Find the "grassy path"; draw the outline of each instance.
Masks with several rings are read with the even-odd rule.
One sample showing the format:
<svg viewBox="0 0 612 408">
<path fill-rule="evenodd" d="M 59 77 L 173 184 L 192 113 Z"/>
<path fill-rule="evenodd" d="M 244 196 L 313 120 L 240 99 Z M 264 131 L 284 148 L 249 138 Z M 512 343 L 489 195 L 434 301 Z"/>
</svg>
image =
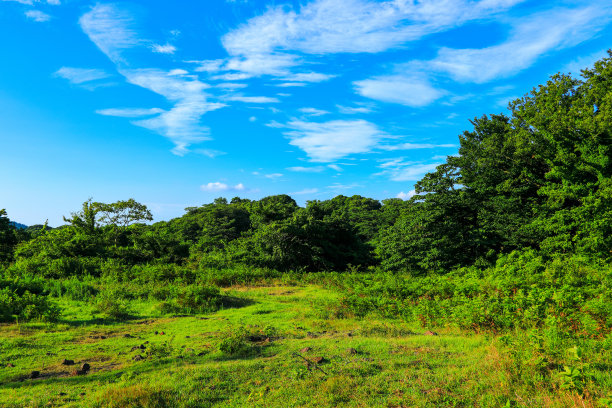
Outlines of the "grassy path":
<svg viewBox="0 0 612 408">
<path fill-rule="evenodd" d="M 235 287 L 227 290 L 226 295 L 241 299 L 242 306 L 206 315 L 182 317 L 164 317 L 155 314 L 152 304 L 137 304 L 138 318 L 125 322 L 103 324 L 92 320 L 90 306 L 79 302 L 63 304 L 68 310 L 62 322 L 54 324 L 0 325 L 0 407 L 72 406 L 155 407 L 299 407 L 475 407 L 504 407 L 512 390 L 501 366 L 505 363 L 490 340 L 478 335 L 467 336 L 451 332 L 425 335 L 422 329 L 389 320 L 325 319 L 324 300 L 337 296 L 333 291 L 314 286 L 272 286 L 268 287 Z M 551 406 L 545 398 L 521 401 L 520 395 L 511 395 L 522 406 Z M 62 365 L 63 359 L 74 360 L 74 365 Z M 83 363 L 90 364 L 90 370 L 83 372 Z M 574 401 L 566 400 L 566 406 L 573 406 Z"/>
</svg>

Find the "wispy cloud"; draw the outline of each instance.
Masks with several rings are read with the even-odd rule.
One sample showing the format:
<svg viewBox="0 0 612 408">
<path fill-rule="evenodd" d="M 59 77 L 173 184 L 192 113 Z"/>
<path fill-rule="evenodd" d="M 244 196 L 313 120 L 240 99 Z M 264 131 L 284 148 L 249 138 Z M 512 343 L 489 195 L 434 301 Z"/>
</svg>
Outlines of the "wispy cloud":
<svg viewBox="0 0 612 408">
<path fill-rule="evenodd" d="M 358 187 L 363 187 L 359 184 L 357 183 L 345 184 L 339 183 L 335 183 L 333 184 L 327 187 L 327 188 L 333 191 L 344 191 L 354 189 Z"/>
<path fill-rule="evenodd" d="M 349 155 L 353 154 L 370 152 L 385 135 L 372 123 L 362 120 L 337 120 L 320 123 L 295 120 L 280 126 L 290 129 L 283 133 L 291 140 L 290 144 L 296 146 L 302 150 L 315 162 L 331 162 Z"/>
<path fill-rule="evenodd" d="M 281 102 L 277 98 L 264 96 L 251 96 L 236 95 L 230 96 L 224 98 L 225 100 L 230 101 L 235 101 L 247 103 L 263 104 L 272 103 L 276 103 Z"/>
<path fill-rule="evenodd" d="M 329 112 L 324 110 L 317 109 L 317 108 L 306 107 L 304 108 L 297 109 L 302 113 L 311 116 L 319 116 L 327 114 L 329 114 Z"/>
<path fill-rule="evenodd" d="M 427 35 L 458 26 L 468 21 L 484 18 L 508 9 L 525 0 L 433 0 L 418 2 L 399 0 L 380 1 L 366 0 L 314 0 L 298 8 L 282 5 L 268 8 L 266 12 L 249 20 L 245 24 L 223 36 L 222 43 L 230 57 L 218 69 L 233 70 L 254 76 L 273 75 L 284 81 L 283 85 L 328 80 L 335 75 L 319 73 L 295 73 L 295 68 L 309 61 L 303 54 L 318 55 L 341 53 L 376 53 L 399 47 L 408 42 L 417 40 Z"/>
<path fill-rule="evenodd" d="M 478 2 L 465 0 L 433 0 L 420 2 L 402 1 L 330 0 L 315 0 L 301 7 L 299 11 L 283 6 L 273 7 L 262 15 L 252 18 L 244 25 L 223 37 L 223 44 L 230 54 L 246 56 L 268 54 L 280 50 L 293 50 L 310 54 L 380 52 L 399 46 L 406 42 L 419 39 L 428 34 L 459 25 L 467 21 L 484 17 L 508 9 L 524 0 L 487 0 Z"/>
<path fill-rule="evenodd" d="M 293 166 L 295 167 L 289 167 L 286 169 L 293 172 L 312 173 L 319 173 L 325 170 L 325 167 L 321 166 L 309 167 L 297 166 Z"/>
<path fill-rule="evenodd" d="M 303 87 L 307 85 L 306 83 L 302 82 L 284 82 L 286 83 L 283 83 L 273 84 L 278 87 Z"/>
<path fill-rule="evenodd" d="M 211 149 L 196 149 L 195 148 L 194 153 L 199 154 L 206 156 L 210 158 L 215 158 L 215 157 L 227 154 L 227 153 L 222 151 Z"/>
<path fill-rule="evenodd" d="M 158 44 L 154 44 L 151 46 L 152 50 L 156 53 L 167 54 L 174 54 L 176 51 L 176 47 L 170 44 L 167 43 L 163 45 Z"/>
<path fill-rule="evenodd" d="M 509 39 L 504 43 L 494 46 L 478 49 L 460 49 L 442 48 L 435 59 L 423 63 L 420 69 L 424 71 L 435 71 L 447 74 L 456 81 L 482 83 L 512 75 L 532 65 L 540 57 L 551 51 L 571 47 L 591 38 L 612 20 L 612 5 L 599 4 L 581 8 L 562 8 L 538 14 L 522 19 L 517 22 Z M 412 64 L 407 64 L 404 69 L 414 69 Z"/>
<path fill-rule="evenodd" d="M 163 96 L 175 104 L 172 108 L 153 118 L 131 122 L 134 124 L 154 131 L 163 135 L 172 140 L 175 145 L 173 152 L 178 155 L 183 155 L 188 152 L 189 146 L 209 139 L 209 129 L 200 123 L 203 114 L 228 106 L 222 103 L 207 101 L 207 94 L 203 91 L 209 87 L 200 81 L 171 76 L 162 71 L 154 69 L 138 69 L 136 70 L 124 70 L 120 71 L 130 83 L 150 90 Z"/>
<path fill-rule="evenodd" d="M 63 78 L 67 80 L 73 84 L 81 84 L 95 81 L 108 78 L 112 76 L 112 75 L 103 70 L 99 69 L 76 68 L 74 67 L 62 67 L 54 73 L 54 75 Z"/>
<path fill-rule="evenodd" d="M 452 148 L 457 146 L 454 144 L 441 144 L 419 143 L 402 143 L 395 145 L 383 145 L 379 146 L 380 149 L 389 151 L 402 150 L 428 149 L 441 148 Z"/>
<path fill-rule="evenodd" d="M 427 173 L 435 170 L 437 166 L 441 164 L 440 162 L 430 163 L 422 163 L 408 162 L 401 158 L 396 158 L 392 159 L 386 159 L 378 166 L 384 170 L 378 175 L 387 175 L 392 181 L 418 181 Z"/>
<path fill-rule="evenodd" d="M 221 68 L 225 61 L 222 59 L 218 59 L 214 60 L 209 60 L 197 61 L 193 60 L 187 61 L 184 62 L 196 64 L 199 66 L 195 68 L 195 72 L 218 72 Z"/>
<path fill-rule="evenodd" d="M 39 10 L 29 10 L 25 12 L 25 16 L 30 19 L 36 22 L 45 22 L 50 20 L 51 16 Z"/>
<path fill-rule="evenodd" d="M 357 93 L 365 97 L 385 102 L 396 103 L 412 107 L 420 107 L 425 106 L 442 97 L 446 92 L 442 90 L 435 88 L 425 76 L 421 75 L 412 76 L 400 75 L 393 75 L 391 76 L 382 76 L 354 82 L 354 85 Z"/>
<path fill-rule="evenodd" d="M 320 73 L 312 72 L 307 73 L 294 73 L 278 79 L 279 80 L 296 83 L 297 82 L 308 82 L 313 83 L 326 81 L 330 79 L 335 77 L 335 75 L 324 74 Z"/>
<path fill-rule="evenodd" d="M 222 89 L 240 89 L 248 87 L 248 85 L 247 84 L 239 83 L 233 83 L 229 82 L 231 83 L 219 83 L 215 85 L 214 86 L 214 87 Z"/>
<path fill-rule="evenodd" d="M 318 193 L 319 190 L 316 188 L 308 188 L 298 191 L 289 193 L 289 195 L 308 195 Z"/>
<path fill-rule="evenodd" d="M 103 53 L 109 57 L 113 62 L 118 63 L 123 62 L 121 52 L 143 44 L 146 42 L 139 38 L 134 28 L 134 23 L 130 14 L 111 4 L 97 4 L 92 10 L 83 15 L 79 21 L 81 28 Z"/>
<path fill-rule="evenodd" d="M 205 91 L 210 86 L 198 80 L 184 75 L 176 70 L 167 71 L 154 68 L 135 69 L 128 66 L 124 59 L 123 52 L 150 42 L 141 39 L 133 27 L 134 23 L 130 15 L 116 6 L 107 4 L 98 4 L 80 18 L 79 23 L 94 44 L 116 64 L 118 72 L 130 83 L 161 95 L 174 105 L 171 108 L 160 112 L 155 117 L 132 121 L 133 124 L 156 132 L 170 139 L 175 145 L 172 152 L 178 155 L 185 155 L 189 150 L 189 146 L 209 139 L 209 128 L 201 124 L 201 118 L 205 113 L 225 107 L 224 103 L 210 102 Z"/>
<path fill-rule="evenodd" d="M 211 182 L 201 186 L 201 191 L 214 192 L 218 192 L 239 191 L 243 191 L 247 190 L 242 183 L 236 184 L 238 185 L 231 186 L 227 184 L 219 182 Z"/>
<path fill-rule="evenodd" d="M 372 109 L 363 106 L 351 107 L 339 105 L 335 105 L 337 106 L 339 112 L 343 114 L 363 114 L 372 112 Z"/>
<path fill-rule="evenodd" d="M 104 109 L 96 110 L 96 113 L 102 115 L 106 116 L 110 116 L 130 118 L 134 118 L 153 115 L 158 114 L 165 112 L 163 109 L 157 108 L 110 108 Z"/>
</svg>

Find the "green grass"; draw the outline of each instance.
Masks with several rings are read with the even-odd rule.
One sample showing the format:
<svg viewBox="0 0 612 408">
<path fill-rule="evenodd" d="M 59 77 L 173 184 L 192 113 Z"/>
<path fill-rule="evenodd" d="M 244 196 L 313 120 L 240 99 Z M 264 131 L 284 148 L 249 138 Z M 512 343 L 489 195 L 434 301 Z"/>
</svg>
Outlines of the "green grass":
<svg viewBox="0 0 612 408">
<path fill-rule="evenodd" d="M 606 406 L 606 392 L 612 390 L 609 351 L 602 351 L 599 359 L 589 369 L 595 378 L 586 380 L 589 392 L 561 389 L 561 380 L 546 373 L 539 379 L 527 357 L 517 356 L 511 339 L 478 334 L 469 334 L 450 328 L 437 329 L 438 336 L 424 335 L 425 329 L 396 320 L 375 317 L 337 319 L 329 316 L 326 306 L 340 295 L 333 290 L 314 285 L 291 285 L 285 284 L 256 287 L 233 286 L 222 292 L 233 299 L 218 312 L 184 317 L 163 315 L 152 301 L 131 301 L 132 318 L 126 321 L 111 321 L 100 317 L 92 302 L 62 300 L 63 316 L 58 323 L 5 324 L 0 326 L 0 407 L 72 406 L 113 407 L 336 407 L 589 407 Z M 92 369 L 85 375 L 71 375 L 84 363 L 89 363 Z M 63 359 L 75 360 L 75 366 L 62 366 Z M 527 361 L 522 371 L 516 369 L 516 361 Z M 28 379 L 33 370 L 40 371 L 40 378 Z M 145 359 L 133 361 L 137 354 Z M 142 344 L 146 348 L 131 351 Z"/>
</svg>

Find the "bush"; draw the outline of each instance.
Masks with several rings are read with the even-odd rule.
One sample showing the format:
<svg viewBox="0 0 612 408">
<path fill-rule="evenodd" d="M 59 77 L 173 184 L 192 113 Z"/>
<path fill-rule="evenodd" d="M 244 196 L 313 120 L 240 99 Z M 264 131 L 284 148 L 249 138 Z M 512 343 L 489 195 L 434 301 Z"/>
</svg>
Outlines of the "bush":
<svg viewBox="0 0 612 408">
<path fill-rule="evenodd" d="M 8 287 L 0 289 L 0 321 L 5 322 L 37 320 L 46 321 L 54 321 L 58 319 L 61 313 L 59 307 L 53 304 L 44 296 L 39 295 L 26 291 L 20 294 Z"/>
<path fill-rule="evenodd" d="M 153 292 L 151 296 L 159 298 L 164 298 L 168 301 L 162 303 L 159 308 L 164 313 L 183 313 L 187 314 L 206 313 L 212 312 L 218 310 L 222 305 L 222 298 L 219 288 L 210 286 L 200 286 L 193 285 L 185 287 L 174 287 L 166 289 L 160 288 Z"/>
<path fill-rule="evenodd" d="M 129 304 L 121 292 L 116 289 L 110 289 L 102 292 L 97 296 L 94 310 L 98 313 L 100 313 L 107 318 L 117 320 L 124 320 L 130 318 L 132 313 Z"/>
<path fill-rule="evenodd" d="M 373 311 L 387 317 L 399 317 L 428 326 L 451 325 L 476 331 L 504 332 L 517 328 L 524 329 L 555 326 L 558 330 L 579 337 L 601 338 L 612 330 L 612 269 L 609 265 L 598 264 L 579 256 L 557 257 L 547 261 L 533 251 L 523 251 L 500 257 L 495 266 L 484 270 L 473 267 L 461 268 L 444 275 L 417 277 L 379 273 L 372 275 L 339 275 L 338 284 L 344 287 L 346 294 L 328 309 L 338 316 L 364 316 Z"/>
</svg>

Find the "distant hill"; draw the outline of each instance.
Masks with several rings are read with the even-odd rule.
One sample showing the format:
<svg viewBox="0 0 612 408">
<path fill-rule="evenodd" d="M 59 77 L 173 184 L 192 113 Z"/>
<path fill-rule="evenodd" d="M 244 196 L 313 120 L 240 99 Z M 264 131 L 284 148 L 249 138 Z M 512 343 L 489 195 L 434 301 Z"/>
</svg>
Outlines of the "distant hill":
<svg viewBox="0 0 612 408">
<path fill-rule="evenodd" d="M 13 221 L 9 222 L 18 229 L 27 229 L 28 227 L 27 225 L 19 223 Z"/>
</svg>

